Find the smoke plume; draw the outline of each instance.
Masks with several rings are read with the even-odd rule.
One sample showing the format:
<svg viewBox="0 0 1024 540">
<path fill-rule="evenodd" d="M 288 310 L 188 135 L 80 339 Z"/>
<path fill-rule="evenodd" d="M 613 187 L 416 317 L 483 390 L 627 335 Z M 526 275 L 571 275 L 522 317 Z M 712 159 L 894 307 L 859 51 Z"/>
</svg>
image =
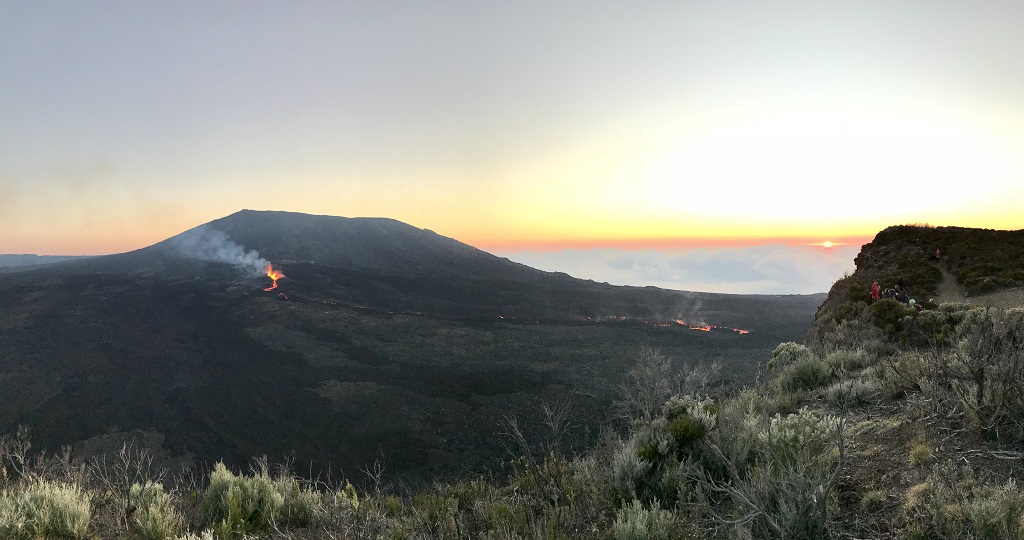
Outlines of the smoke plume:
<svg viewBox="0 0 1024 540">
<path fill-rule="evenodd" d="M 269 263 L 266 259 L 262 258 L 256 250 L 248 250 L 231 240 L 229 235 L 221 231 L 207 228 L 197 228 L 181 234 L 174 238 L 174 246 L 186 256 L 201 260 L 231 264 L 246 273 L 255 276 L 263 275 Z"/>
</svg>

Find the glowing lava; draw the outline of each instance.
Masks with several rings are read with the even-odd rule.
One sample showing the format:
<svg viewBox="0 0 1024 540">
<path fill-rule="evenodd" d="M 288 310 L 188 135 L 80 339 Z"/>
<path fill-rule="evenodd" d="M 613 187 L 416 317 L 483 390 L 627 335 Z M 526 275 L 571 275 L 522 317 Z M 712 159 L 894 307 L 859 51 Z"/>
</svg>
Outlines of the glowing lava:
<svg viewBox="0 0 1024 540">
<path fill-rule="evenodd" d="M 680 326 L 697 331 L 709 332 L 715 329 L 726 329 L 734 332 L 740 335 L 746 335 L 750 333 L 750 330 L 708 324 L 703 322 L 692 324 L 688 323 L 681 319 L 676 319 L 675 323 Z"/>
<path fill-rule="evenodd" d="M 282 272 L 278 270 L 274 270 L 271 264 L 268 264 L 266 270 L 266 275 L 272 279 L 273 283 L 271 287 L 263 289 L 266 291 L 271 291 L 277 288 L 277 281 L 285 276 Z"/>
</svg>

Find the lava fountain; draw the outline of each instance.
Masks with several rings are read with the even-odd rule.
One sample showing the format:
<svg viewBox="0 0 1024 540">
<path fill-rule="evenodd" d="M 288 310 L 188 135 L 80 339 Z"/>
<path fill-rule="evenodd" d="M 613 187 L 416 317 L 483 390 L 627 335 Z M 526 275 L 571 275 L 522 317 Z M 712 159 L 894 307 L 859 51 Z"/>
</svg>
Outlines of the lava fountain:
<svg viewBox="0 0 1024 540">
<path fill-rule="evenodd" d="M 277 288 L 278 284 L 277 283 L 279 279 L 286 277 L 282 272 L 278 270 L 274 270 L 271 264 L 267 264 L 266 271 L 266 275 L 271 278 L 273 282 L 272 286 L 264 289 L 264 291 L 271 291 Z"/>
</svg>

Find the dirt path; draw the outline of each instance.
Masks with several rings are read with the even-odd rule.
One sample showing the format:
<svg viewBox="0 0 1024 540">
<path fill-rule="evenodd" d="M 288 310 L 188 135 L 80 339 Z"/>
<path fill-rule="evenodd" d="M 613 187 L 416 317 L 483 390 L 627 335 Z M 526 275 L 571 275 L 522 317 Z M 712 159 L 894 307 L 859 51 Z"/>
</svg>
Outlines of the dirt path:
<svg viewBox="0 0 1024 540">
<path fill-rule="evenodd" d="M 949 302 L 965 302 L 976 306 L 1008 308 L 1024 307 L 1024 288 L 1012 288 L 975 296 L 966 296 L 958 284 L 955 277 L 941 264 L 934 262 L 942 274 L 942 280 L 933 299 L 938 304 Z"/>
<path fill-rule="evenodd" d="M 932 299 L 939 304 L 949 302 L 967 302 L 968 300 L 957 282 L 955 277 L 940 263 L 933 263 L 940 271 L 942 275 L 942 280 L 937 288 L 936 294 Z"/>
</svg>

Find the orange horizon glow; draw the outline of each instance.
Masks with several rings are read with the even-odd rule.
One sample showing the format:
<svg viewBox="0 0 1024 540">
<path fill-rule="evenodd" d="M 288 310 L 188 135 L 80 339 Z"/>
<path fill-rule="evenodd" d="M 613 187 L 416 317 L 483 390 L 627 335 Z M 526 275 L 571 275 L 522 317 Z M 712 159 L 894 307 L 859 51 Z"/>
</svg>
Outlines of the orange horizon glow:
<svg viewBox="0 0 1024 540">
<path fill-rule="evenodd" d="M 599 219 L 586 215 L 551 217 L 522 215 L 492 220 L 479 215 L 471 207 L 461 214 L 455 211 L 436 216 L 423 213 L 394 211 L 380 212 L 333 210 L 328 207 L 310 207 L 295 203 L 287 206 L 296 211 L 321 215 L 358 216 L 388 216 L 418 228 L 427 229 L 485 251 L 496 252 L 585 250 L 594 249 L 642 250 L 678 250 L 708 248 L 732 248 L 776 244 L 825 248 L 824 242 L 829 241 L 833 247 L 859 246 L 870 242 L 878 232 L 889 226 L 918 222 L 929 222 L 937 225 L 1016 230 L 1022 224 L 994 218 L 984 219 L 967 215 L 956 215 L 938 219 L 934 216 L 912 216 L 902 220 L 866 220 L 862 223 L 847 219 L 818 224 L 801 222 L 795 219 L 788 222 L 719 218 L 702 222 L 687 218 L 667 219 L 654 216 L 617 215 Z M 155 244 L 191 228 L 237 211 L 235 207 L 194 209 L 187 215 L 140 221 L 139 226 L 128 227 L 126 218 L 96 223 L 89 227 L 74 227 L 64 230 L 51 224 L 45 231 L 14 230 L 0 241 L 0 253 L 77 256 L 100 255 L 133 251 Z M 263 205 L 246 205 L 257 210 Z"/>
<path fill-rule="evenodd" d="M 483 239 L 465 240 L 455 236 L 451 238 L 482 250 L 497 252 L 530 251 L 546 252 L 569 250 L 616 249 L 628 251 L 639 250 L 670 250 L 747 247 L 773 244 L 800 245 L 824 247 L 820 237 L 802 236 L 744 237 L 687 237 L 665 238 L 639 238 L 539 239 L 489 240 Z M 105 245 L 101 242 L 92 242 L 74 247 L 61 248 L 57 243 L 40 244 L 43 249 L 15 250 L 3 251 L 12 254 L 34 254 L 44 256 L 98 256 L 128 252 L 147 247 L 172 236 L 143 240 L 141 244 L 131 242 L 136 239 L 116 241 Z M 872 241 L 875 234 L 843 237 L 831 241 L 831 247 L 863 245 Z"/>
<path fill-rule="evenodd" d="M 696 237 L 613 239 L 581 239 L 532 241 L 528 240 L 491 242 L 483 241 L 467 243 L 485 251 L 550 251 L 604 249 L 637 250 L 651 249 L 656 250 L 745 247 L 774 244 L 818 246 L 824 247 L 824 243 L 818 237 L 804 236 L 787 236 L 751 237 Z M 855 245 L 860 246 L 873 240 L 875 234 L 843 237 L 831 241 L 831 247 Z"/>
</svg>

